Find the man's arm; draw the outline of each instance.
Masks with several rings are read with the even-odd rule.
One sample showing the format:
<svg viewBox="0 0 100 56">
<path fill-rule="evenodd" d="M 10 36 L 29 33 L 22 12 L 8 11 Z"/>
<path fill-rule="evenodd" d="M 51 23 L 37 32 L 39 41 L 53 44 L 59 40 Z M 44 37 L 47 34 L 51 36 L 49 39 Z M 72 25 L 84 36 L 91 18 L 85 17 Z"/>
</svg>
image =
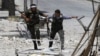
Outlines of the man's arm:
<svg viewBox="0 0 100 56">
<path fill-rule="evenodd" d="M 46 17 L 49 16 L 43 13 L 43 12 L 39 11 L 39 15 Z"/>
<path fill-rule="evenodd" d="M 63 16 L 63 19 L 67 19 L 78 18 L 78 16 L 73 16 L 69 17 Z"/>
<path fill-rule="evenodd" d="M 25 21 L 28 22 L 31 20 L 24 14 L 26 13 L 21 13 L 21 17 L 24 18 Z"/>
</svg>

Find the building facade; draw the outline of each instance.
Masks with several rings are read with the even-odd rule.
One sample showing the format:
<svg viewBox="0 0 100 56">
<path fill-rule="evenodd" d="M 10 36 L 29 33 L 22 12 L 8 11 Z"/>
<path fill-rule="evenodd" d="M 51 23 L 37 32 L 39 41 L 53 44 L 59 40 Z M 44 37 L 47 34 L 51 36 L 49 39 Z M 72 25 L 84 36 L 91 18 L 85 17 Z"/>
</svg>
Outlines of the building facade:
<svg viewBox="0 0 100 56">
<path fill-rule="evenodd" d="M 0 8 L 2 8 L 2 0 L 0 0 Z"/>
</svg>

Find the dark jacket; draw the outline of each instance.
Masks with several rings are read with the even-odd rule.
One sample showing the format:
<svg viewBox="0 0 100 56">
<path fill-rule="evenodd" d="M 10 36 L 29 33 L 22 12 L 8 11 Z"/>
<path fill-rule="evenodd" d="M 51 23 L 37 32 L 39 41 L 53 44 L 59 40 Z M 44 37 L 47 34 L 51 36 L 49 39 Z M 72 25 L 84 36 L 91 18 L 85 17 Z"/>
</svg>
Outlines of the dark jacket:
<svg viewBox="0 0 100 56">
<path fill-rule="evenodd" d="M 63 29 L 63 20 L 66 19 L 71 19 L 71 17 L 69 17 L 63 16 L 61 13 L 60 17 L 55 17 L 55 15 L 54 15 L 48 18 L 51 19 L 52 19 L 51 31 L 56 31 L 56 32 Z"/>
<path fill-rule="evenodd" d="M 52 25 L 50 26 L 52 26 L 51 29 L 51 30 L 55 31 L 59 31 L 59 30 L 63 29 L 63 17 L 61 16 L 62 17 L 57 17 L 53 16 L 52 20 L 53 19 Z"/>
<path fill-rule="evenodd" d="M 39 20 L 39 15 L 43 15 L 43 13 L 39 11 L 33 12 L 30 10 L 29 10 L 25 12 L 26 17 L 30 19 L 31 20 L 27 23 L 31 24 L 36 25 L 34 24 L 39 24 L 40 18 Z"/>
</svg>

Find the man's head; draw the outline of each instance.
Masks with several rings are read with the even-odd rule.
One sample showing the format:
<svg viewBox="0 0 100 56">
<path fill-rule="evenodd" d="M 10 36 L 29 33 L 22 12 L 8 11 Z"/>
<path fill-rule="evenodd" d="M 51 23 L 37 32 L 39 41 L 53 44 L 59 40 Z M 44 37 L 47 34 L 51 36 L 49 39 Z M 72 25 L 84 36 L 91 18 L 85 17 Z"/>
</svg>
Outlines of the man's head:
<svg viewBox="0 0 100 56">
<path fill-rule="evenodd" d="M 59 9 L 55 10 L 55 16 L 60 17 L 61 13 Z"/>
<path fill-rule="evenodd" d="M 32 11 L 36 11 L 37 9 L 37 8 L 36 4 L 31 4 L 30 7 Z"/>
</svg>

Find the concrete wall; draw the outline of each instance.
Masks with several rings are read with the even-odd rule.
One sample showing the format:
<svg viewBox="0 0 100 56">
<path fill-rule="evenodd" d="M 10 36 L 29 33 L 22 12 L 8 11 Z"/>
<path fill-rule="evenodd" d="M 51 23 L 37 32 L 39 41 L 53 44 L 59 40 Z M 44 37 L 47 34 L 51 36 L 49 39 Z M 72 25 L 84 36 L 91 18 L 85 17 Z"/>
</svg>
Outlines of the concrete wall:
<svg viewBox="0 0 100 56">
<path fill-rule="evenodd" d="M 24 11 L 24 0 L 15 0 L 15 4 L 16 6 L 17 4 L 16 9 L 20 11 Z M 27 4 L 26 2 L 27 6 L 28 10 L 30 7 L 30 1 L 32 0 L 27 0 Z M 16 11 L 16 16 L 20 16 L 19 12 Z M 34 1 L 35 0 L 33 0 L 33 1 Z"/>
<path fill-rule="evenodd" d="M 24 0 L 15 0 L 15 4 L 16 6 L 17 4 L 16 9 L 23 11 L 24 11 Z M 29 9 L 30 1 L 32 0 L 27 0 L 27 6 Z M 2 1 L 2 0 L 0 0 L 0 7 L 1 9 Z"/>
<path fill-rule="evenodd" d="M 15 0 L 15 5 L 19 5 L 17 6 L 16 7 L 16 8 L 22 11 L 23 11 L 24 7 L 24 0 Z M 2 1 L 2 0 L 0 0 L 0 7 L 1 9 Z"/>
<path fill-rule="evenodd" d="M 0 17 L 8 17 L 9 16 L 9 12 L 7 11 L 0 11 Z"/>
<path fill-rule="evenodd" d="M 24 11 L 24 0 L 15 0 L 15 5 L 19 5 L 15 8 L 21 11 Z M 27 0 L 27 4 L 26 2 L 27 6 L 28 9 L 30 6 L 30 1 L 32 0 Z M 33 1 L 34 1 L 35 0 L 33 0 Z"/>
<path fill-rule="evenodd" d="M 15 0 L 16 9 L 20 11 L 24 11 L 24 0 Z M 3 13 L 3 15 L 0 14 L 1 16 L 0 17 L 4 17 L 4 15 L 5 13 L 7 17 L 9 12 L 7 11 L 3 11 L 1 12 L 0 10 L 0 13 Z M 29 9 L 30 1 L 30 0 L 27 0 L 27 6 Z M 17 10 L 15 13 L 16 13 L 16 16 L 20 16 L 20 14 Z M 2 1 L 2 0 L 0 0 L 0 7 L 1 9 Z"/>
<path fill-rule="evenodd" d="M 16 8 L 17 10 L 24 11 L 24 0 L 15 0 L 15 5 L 17 5 Z"/>
<path fill-rule="evenodd" d="M 1 9 L 2 1 L 2 0 L 0 0 L 0 7 Z"/>
</svg>

